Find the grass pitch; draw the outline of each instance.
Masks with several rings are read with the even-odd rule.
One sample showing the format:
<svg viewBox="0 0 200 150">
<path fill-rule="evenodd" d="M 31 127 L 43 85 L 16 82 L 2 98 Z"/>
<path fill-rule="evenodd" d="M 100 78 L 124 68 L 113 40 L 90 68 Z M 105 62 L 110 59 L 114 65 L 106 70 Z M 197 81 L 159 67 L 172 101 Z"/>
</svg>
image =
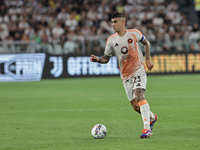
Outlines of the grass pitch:
<svg viewBox="0 0 200 150">
<path fill-rule="evenodd" d="M 44 80 L 36 82 L 0 83 L 0 150 L 102 150 L 129 150 L 133 149 L 164 150 L 189 150 L 200 150 L 200 123 L 199 119 L 200 109 L 200 75 L 169 75 L 167 76 L 148 76 L 148 81 L 146 94 L 146 98 L 150 105 L 152 111 L 158 115 L 158 120 L 153 129 L 153 136 L 147 139 L 139 139 L 143 126 L 141 116 L 133 110 L 126 96 L 120 77 L 95 78 Z M 90 132 L 93 126 L 98 123 L 104 124 L 108 131 L 107 136 L 103 139 L 95 139 L 91 136 Z"/>
</svg>

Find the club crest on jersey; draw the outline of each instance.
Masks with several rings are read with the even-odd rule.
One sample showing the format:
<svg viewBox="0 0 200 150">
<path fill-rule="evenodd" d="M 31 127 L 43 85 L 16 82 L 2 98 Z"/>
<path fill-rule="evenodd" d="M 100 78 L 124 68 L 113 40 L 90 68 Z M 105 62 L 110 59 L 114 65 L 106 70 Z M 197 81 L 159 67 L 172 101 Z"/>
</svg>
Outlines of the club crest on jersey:
<svg viewBox="0 0 200 150">
<path fill-rule="evenodd" d="M 126 54 L 128 51 L 128 47 L 124 46 L 121 48 L 121 52 L 124 54 Z"/>
<path fill-rule="evenodd" d="M 128 43 L 132 43 L 133 41 L 130 37 L 128 40 Z"/>
</svg>

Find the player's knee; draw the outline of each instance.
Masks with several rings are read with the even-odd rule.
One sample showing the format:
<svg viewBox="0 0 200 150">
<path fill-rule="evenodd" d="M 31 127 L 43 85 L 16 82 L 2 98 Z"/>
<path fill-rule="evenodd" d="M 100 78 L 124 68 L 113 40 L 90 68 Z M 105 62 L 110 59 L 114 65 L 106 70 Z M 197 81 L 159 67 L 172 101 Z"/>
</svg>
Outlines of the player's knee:
<svg viewBox="0 0 200 150">
<path fill-rule="evenodd" d="M 144 95 L 136 95 L 135 98 L 137 101 L 138 102 L 139 102 L 144 99 L 145 99 Z"/>
<path fill-rule="evenodd" d="M 144 92 L 146 90 L 142 89 L 136 89 L 135 92 L 135 98 L 137 101 L 138 102 L 139 102 L 144 99 L 145 99 Z"/>
</svg>

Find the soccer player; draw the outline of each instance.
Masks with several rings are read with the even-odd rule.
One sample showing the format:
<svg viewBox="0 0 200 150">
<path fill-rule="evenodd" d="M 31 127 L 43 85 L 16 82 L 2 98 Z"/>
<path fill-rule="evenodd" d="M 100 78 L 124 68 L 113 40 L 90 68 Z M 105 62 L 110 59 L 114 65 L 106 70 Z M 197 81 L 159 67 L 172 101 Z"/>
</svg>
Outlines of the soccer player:
<svg viewBox="0 0 200 150">
<path fill-rule="evenodd" d="M 114 13 L 111 18 L 113 28 L 116 33 L 110 36 L 107 40 L 106 46 L 103 57 L 99 58 L 91 53 L 90 61 L 99 63 L 103 64 L 108 63 L 111 56 L 114 53 L 118 60 L 118 62 L 120 73 L 127 96 L 129 100 L 135 111 L 141 114 L 144 125 L 144 128 L 140 137 L 141 138 L 145 138 L 149 137 L 153 134 L 152 131 L 154 123 L 157 121 L 157 115 L 152 113 L 150 109 L 149 105 L 145 98 L 145 94 L 146 86 L 147 79 L 144 65 L 145 61 L 138 43 L 141 42 L 144 46 L 145 53 L 146 57 L 146 67 L 151 71 L 153 67 L 153 63 L 150 59 L 150 43 L 140 31 L 136 29 L 131 29 L 129 30 L 125 28 L 125 23 L 126 19 L 124 13 Z"/>
</svg>

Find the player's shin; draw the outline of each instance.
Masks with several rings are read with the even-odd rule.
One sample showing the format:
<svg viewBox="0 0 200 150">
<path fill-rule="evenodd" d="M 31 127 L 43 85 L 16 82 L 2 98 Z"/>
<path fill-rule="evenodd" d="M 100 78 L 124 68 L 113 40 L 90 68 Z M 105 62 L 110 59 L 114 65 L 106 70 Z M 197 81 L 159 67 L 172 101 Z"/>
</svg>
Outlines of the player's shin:
<svg viewBox="0 0 200 150">
<path fill-rule="evenodd" d="M 143 100 L 139 102 L 138 103 L 140 107 L 140 110 L 144 125 L 144 129 L 146 129 L 150 130 L 150 115 L 149 111 L 150 113 L 150 108 L 148 102 L 145 100 Z"/>
</svg>

